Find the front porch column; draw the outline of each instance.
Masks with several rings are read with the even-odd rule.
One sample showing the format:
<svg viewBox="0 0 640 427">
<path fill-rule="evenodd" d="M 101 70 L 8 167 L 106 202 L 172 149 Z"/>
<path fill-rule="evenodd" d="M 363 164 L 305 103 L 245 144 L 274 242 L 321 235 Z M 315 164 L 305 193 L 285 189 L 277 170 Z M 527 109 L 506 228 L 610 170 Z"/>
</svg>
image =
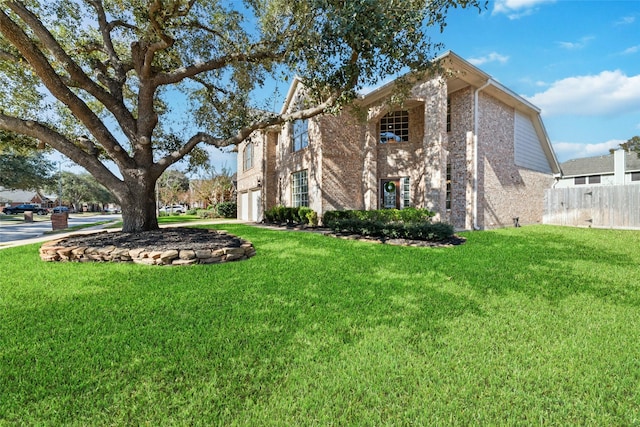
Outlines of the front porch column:
<svg viewBox="0 0 640 427">
<path fill-rule="evenodd" d="M 434 220 L 439 221 L 446 217 L 446 160 L 447 134 L 446 130 L 447 110 L 447 84 L 441 79 L 434 79 L 421 86 L 425 103 L 425 129 L 423 142 L 424 146 L 425 184 L 425 207 L 436 213 Z"/>
<path fill-rule="evenodd" d="M 474 182 L 476 178 L 475 170 L 474 149 L 474 133 L 470 131 L 466 133 L 465 146 L 465 184 L 465 201 L 464 208 L 465 206 L 464 228 L 470 231 L 473 227 L 474 203 Z"/>
<path fill-rule="evenodd" d="M 364 164 L 362 180 L 363 186 L 364 210 L 373 210 L 378 209 L 378 182 L 377 159 L 377 123 L 375 119 L 379 114 L 379 107 L 370 110 L 368 115 L 367 128 L 365 133 L 364 152 Z"/>
</svg>

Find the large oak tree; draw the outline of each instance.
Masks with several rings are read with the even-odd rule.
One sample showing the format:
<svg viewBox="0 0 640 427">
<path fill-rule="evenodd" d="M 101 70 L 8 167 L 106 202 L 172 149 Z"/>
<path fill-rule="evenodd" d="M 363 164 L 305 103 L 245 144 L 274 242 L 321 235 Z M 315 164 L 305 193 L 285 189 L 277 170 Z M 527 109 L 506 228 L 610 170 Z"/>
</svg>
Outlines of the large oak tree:
<svg viewBox="0 0 640 427">
<path fill-rule="evenodd" d="M 36 139 L 61 153 L 88 171 L 117 198 L 122 207 L 124 231 L 131 232 L 158 228 L 154 200 L 154 186 L 161 173 L 178 161 L 203 161 L 203 144 L 219 147 L 234 146 L 260 128 L 334 111 L 352 100 L 356 89 L 379 83 L 381 78 L 405 70 L 425 70 L 440 46 L 434 45 L 427 33 L 444 29 L 447 12 L 451 7 L 479 7 L 477 0 L 250 0 L 239 1 L 191 0 L 0 0 L 0 128 Z M 289 114 L 264 113 L 250 102 L 252 92 L 271 78 L 288 77 L 297 74 L 308 88 L 309 103 L 302 110 Z M 108 164 L 115 164 L 120 174 L 111 171 Z"/>
</svg>

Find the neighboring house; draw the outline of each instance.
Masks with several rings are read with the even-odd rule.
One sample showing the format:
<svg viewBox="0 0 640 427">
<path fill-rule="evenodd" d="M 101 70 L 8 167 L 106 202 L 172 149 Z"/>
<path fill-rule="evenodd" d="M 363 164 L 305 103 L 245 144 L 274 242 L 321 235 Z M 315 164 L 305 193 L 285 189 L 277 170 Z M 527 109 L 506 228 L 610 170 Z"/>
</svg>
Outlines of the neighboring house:
<svg viewBox="0 0 640 427">
<path fill-rule="evenodd" d="M 490 76 L 452 52 L 440 56 L 445 72 L 426 81 L 415 82 L 401 107 L 388 102 L 394 92 L 395 82 L 384 85 L 359 98 L 356 103 L 365 118 L 346 109 L 338 116 L 324 115 L 256 133 L 238 146 L 238 218 L 249 221 L 262 221 L 264 211 L 277 205 L 310 207 L 321 216 L 328 210 L 398 208 L 413 207 L 428 208 L 436 213 L 435 219 L 451 223 L 458 229 L 480 229 L 513 225 L 516 217 L 522 224 L 542 222 L 544 189 L 551 187 L 560 169 L 540 116 L 540 110 L 496 81 Z M 286 112 L 298 110 L 304 100 L 304 86 L 296 79 L 290 89 L 282 111 Z"/>
<path fill-rule="evenodd" d="M 0 187 L 0 209 L 5 206 L 16 206 L 20 204 L 35 204 L 49 208 L 54 205 L 53 199 L 43 195 L 38 191 L 14 190 L 7 190 Z"/>
<path fill-rule="evenodd" d="M 608 155 L 570 160 L 561 164 L 562 176 L 554 187 L 557 188 L 562 188 L 586 185 L 617 185 L 640 184 L 640 159 L 636 152 L 629 152 L 619 149 Z"/>
</svg>

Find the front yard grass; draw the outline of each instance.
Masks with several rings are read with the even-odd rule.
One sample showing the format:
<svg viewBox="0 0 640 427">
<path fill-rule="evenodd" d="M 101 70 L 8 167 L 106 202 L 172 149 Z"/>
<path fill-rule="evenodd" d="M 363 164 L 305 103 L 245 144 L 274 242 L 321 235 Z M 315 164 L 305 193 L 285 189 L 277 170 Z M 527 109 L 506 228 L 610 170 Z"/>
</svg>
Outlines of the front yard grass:
<svg viewBox="0 0 640 427">
<path fill-rule="evenodd" d="M 311 233 L 276 231 L 241 225 L 216 225 L 253 242 L 258 255 L 242 262 L 184 267 L 157 267 L 123 264 L 72 264 L 39 262 L 37 245 L 0 250 L 0 425 L 500 425 L 639 425 L 640 412 L 640 232 L 536 226 L 463 234 L 469 240 L 464 245 L 446 248 L 397 247 L 331 238 Z"/>
</svg>

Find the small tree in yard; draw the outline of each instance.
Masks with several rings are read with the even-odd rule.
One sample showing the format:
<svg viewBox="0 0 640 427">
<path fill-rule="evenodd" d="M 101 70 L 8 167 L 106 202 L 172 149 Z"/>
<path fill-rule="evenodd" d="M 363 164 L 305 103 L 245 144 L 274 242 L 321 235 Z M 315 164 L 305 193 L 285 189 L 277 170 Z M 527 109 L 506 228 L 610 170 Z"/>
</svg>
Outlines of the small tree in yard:
<svg viewBox="0 0 640 427">
<path fill-rule="evenodd" d="M 185 194 L 189 189 L 189 179 L 184 173 L 173 170 L 167 170 L 162 174 L 157 183 L 159 199 L 162 205 L 172 205 L 183 201 Z"/>
<path fill-rule="evenodd" d="M 60 152 L 85 169 L 114 194 L 122 208 L 124 232 L 158 229 L 154 192 L 156 181 L 168 167 L 184 160 L 194 165 L 206 161 L 202 143 L 221 148 L 236 145 L 256 130 L 328 112 L 335 112 L 354 98 L 354 90 L 377 83 L 385 76 L 407 70 L 427 70 L 437 48 L 426 35 L 429 28 L 443 29 L 449 7 L 480 7 L 478 0 L 353 0 L 348 2 L 333 0 L 250 0 L 229 2 L 186 0 L 2 0 L 0 10 L 0 129 L 29 136 Z M 297 73 L 308 89 L 308 103 L 299 111 L 289 114 L 264 113 L 249 102 L 252 91 L 271 77 L 287 77 Z M 109 169 L 113 163 L 120 174 Z"/>
<path fill-rule="evenodd" d="M 219 172 L 214 166 L 210 165 L 203 169 L 205 169 L 200 178 L 191 182 L 191 189 L 196 200 L 201 201 L 205 203 L 205 207 L 218 205 L 220 203 L 232 201 L 234 191 L 232 179 L 233 175 L 229 169 L 223 166 Z"/>
</svg>

